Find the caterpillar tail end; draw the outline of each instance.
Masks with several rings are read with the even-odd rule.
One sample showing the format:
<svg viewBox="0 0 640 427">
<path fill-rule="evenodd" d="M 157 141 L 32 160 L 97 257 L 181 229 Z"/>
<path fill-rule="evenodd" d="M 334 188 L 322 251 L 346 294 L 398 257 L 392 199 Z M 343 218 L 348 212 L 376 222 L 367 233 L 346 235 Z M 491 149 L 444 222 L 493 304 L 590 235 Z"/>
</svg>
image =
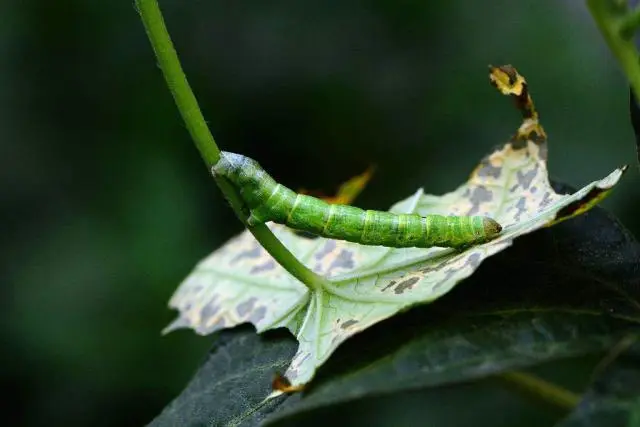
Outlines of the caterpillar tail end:
<svg viewBox="0 0 640 427">
<path fill-rule="evenodd" d="M 496 237 L 502 230 L 502 226 L 496 221 L 487 217 L 483 217 L 483 225 L 485 236 L 489 239 Z"/>
</svg>

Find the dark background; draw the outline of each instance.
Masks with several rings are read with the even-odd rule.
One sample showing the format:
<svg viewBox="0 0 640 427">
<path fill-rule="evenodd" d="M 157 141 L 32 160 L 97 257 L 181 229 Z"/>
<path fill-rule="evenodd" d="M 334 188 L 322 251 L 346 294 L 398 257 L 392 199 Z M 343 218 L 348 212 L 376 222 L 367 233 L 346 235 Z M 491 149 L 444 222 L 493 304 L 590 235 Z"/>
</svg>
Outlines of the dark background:
<svg viewBox="0 0 640 427">
<path fill-rule="evenodd" d="M 165 86 L 132 1 L 76 0 L 11 0 L 0 4 L 0 177 L 3 277 L 1 292 L 2 385 L 12 398 L 3 413 L 22 425 L 139 425 L 147 422 L 181 390 L 202 359 L 212 340 L 184 330 L 162 338 L 160 331 L 174 316 L 165 304 L 195 263 L 241 229 L 203 166 Z M 512 134 L 520 122 L 511 102 L 488 85 L 488 64 L 512 63 L 526 76 L 550 139 L 551 177 L 578 186 L 600 178 L 621 164 L 632 163 L 631 171 L 604 205 L 638 236 L 640 229 L 640 186 L 628 110 L 628 86 L 581 0 L 473 1 L 261 1 L 162 0 L 160 4 L 190 80 L 219 146 L 257 158 L 276 178 L 294 188 L 319 188 L 331 194 L 338 184 L 375 163 L 378 167 L 374 179 L 358 201 L 361 207 L 384 209 L 422 185 L 427 192 L 442 193 L 460 185 L 481 157 Z"/>
</svg>

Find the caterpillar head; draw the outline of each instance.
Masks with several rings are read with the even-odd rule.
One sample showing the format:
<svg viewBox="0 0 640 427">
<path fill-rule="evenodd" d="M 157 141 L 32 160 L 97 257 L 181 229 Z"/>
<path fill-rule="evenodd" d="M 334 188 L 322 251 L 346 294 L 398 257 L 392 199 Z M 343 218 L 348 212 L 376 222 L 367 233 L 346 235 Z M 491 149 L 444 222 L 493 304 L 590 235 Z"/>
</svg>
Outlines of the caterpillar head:
<svg viewBox="0 0 640 427">
<path fill-rule="evenodd" d="M 233 181 L 233 178 L 237 178 L 243 166 L 246 162 L 248 158 L 239 154 L 222 151 L 220 154 L 220 158 L 216 164 L 212 168 L 212 172 L 214 176 L 219 175 L 228 178 Z"/>
<path fill-rule="evenodd" d="M 502 230 L 502 226 L 496 221 L 487 217 L 483 217 L 483 225 L 485 236 L 488 240 L 490 240 L 497 236 Z"/>
</svg>

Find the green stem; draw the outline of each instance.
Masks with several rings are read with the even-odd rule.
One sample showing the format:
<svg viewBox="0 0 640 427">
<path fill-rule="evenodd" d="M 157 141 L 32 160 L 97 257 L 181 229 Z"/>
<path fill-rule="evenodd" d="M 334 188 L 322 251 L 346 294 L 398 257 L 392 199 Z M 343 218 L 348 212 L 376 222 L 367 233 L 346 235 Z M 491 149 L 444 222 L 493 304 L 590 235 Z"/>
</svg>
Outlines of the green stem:
<svg viewBox="0 0 640 427">
<path fill-rule="evenodd" d="M 208 127 L 182 68 L 178 57 L 168 32 L 160 9 L 156 0 L 136 0 L 136 5 L 166 82 L 173 96 L 179 111 L 193 140 L 205 163 L 209 169 L 218 162 L 221 154 Z M 318 289 L 326 284 L 326 280 L 305 267 L 275 236 L 265 224 L 247 228 L 261 245 L 282 267 L 308 287 Z M 242 203 L 239 195 L 236 189 L 224 179 L 216 179 L 216 182 L 238 216 L 246 226 L 246 219 L 241 209 Z"/>
<path fill-rule="evenodd" d="M 622 19 L 620 25 L 620 32 L 622 37 L 628 40 L 632 39 L 635 33 L 640 26 L 640 7 L 637 7 L 625 15 Z"/>
<path fill-rule="evenodd" d="M 164 77 L 176 103 L 179 111 L 194 142 L 203 159 L 209 168 L 216 164 L 220 157 L 220 152 L 202 114 L 196 99 L 184 73 L 167 29 L 160 9 L 156 0 L 137 0 L 136 4 Z"/>
<path fill-rule="evenodd" d="M 495 375 L 500 379 L 515 387 L 520 391 L 532 397 L 559 408 L 566 411 L 573 410 L 580 400 L 579 396 L 569 391 L 554 384 L 541 379 L 533 375 L 517 371 L 510 371 Z"/>
<path fill-rule="evenodd" d="M 594 19 L 605 39 L 609 47 L 614 54 L 621 66 L 636 96 L 640 99 L 640 62 L 638 53 L 633 42 L 633 33 L 640 22 L 639 10 L 629 11 L 626 5 L 626 1 L 622 2 L 615 0 L 587 0 L 587 4 Z"/>
</svg>

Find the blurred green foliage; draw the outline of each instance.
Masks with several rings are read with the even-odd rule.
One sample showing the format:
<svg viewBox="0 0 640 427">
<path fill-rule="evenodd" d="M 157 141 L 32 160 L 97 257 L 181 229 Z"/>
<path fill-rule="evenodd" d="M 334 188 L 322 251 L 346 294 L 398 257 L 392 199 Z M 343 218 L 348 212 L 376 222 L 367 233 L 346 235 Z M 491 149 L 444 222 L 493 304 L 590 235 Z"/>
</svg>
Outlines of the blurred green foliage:
<svg viewBox="0 0 640 427">
<path fill-rule="evenodd" d="M 204 168 L 166 89 L 132 2 L 25 0 L 0 4 L 0 144 L 4 271 L 2 335 L 2 380 L 14 400 L 8 411 L 22 425 L 139 425 L 150 420 L 184 386 L 212 341 L 186 332 L 161 337 L 159 332 L 174 315 L 165 307 L 169 296 L 195 263 L 241 229 Z M 379 165 L 374 178 L 357 202 L 362 207 L 383 209 L 422 186 L 430 193 L 442 193 L 460 184 L 482 156 L 511 135 L 519 122 L 517 111 L 487 83 L 487 64 L 512 63 L 526 76 L 550 139 L 550 167 L 553 178 L 579 186 L 602 176 L 623 163 L 635 164 L 635 149 L 628 117 L 628 86 L 582 2 L 573 0 L 453 1 L 235 1 L 162 0 L 161 5 L 188 76 L 220 147 L 256 158 L 274 177 L 292 187 L 321 188 L 328 192 L 372 163 Z M 636 165 L 605 204 L 637 235 L 640 228 L 640 188 Z"/>
</svg>

